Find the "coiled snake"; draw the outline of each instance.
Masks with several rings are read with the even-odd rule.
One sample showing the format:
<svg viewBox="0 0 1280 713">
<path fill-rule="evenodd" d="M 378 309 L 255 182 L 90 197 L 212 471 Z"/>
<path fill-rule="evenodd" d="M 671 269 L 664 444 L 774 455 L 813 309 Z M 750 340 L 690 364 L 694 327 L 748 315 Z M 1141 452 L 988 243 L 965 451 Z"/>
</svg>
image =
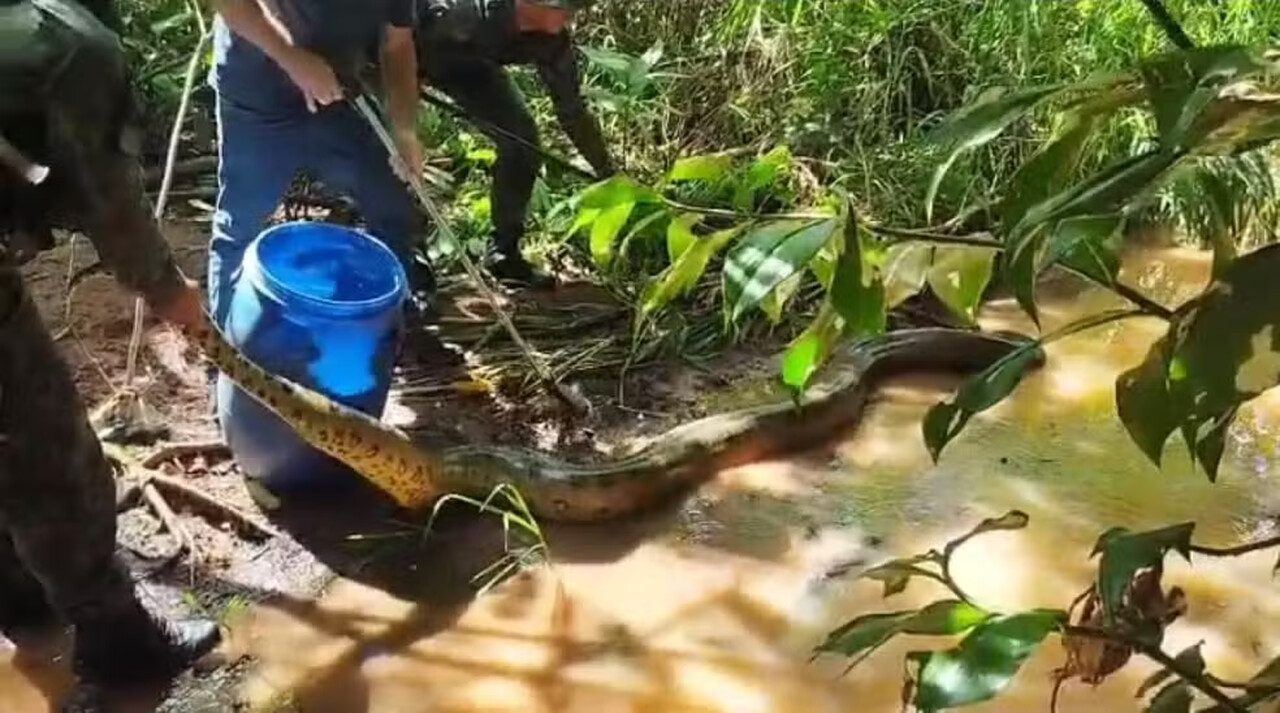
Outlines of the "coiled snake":
<svg viewBox="0 0 1280 713">
<path fill-rule="evenodd" d="M 363 413 L 336 403 L 319 393 L 266 372 L 225 340 L 206 315 L 202 325 L 185 330 L 213 363 L 244 390 L 289 424 L 307 444 L 341 461 L 407 509 L 417 509 L 450 492 L 483 497 L 501 483 L 516 487 L 536 516 L 552 521 L 597 522 L 633 514 L 723 469 L 818 446 L 859 422 L 872 388 L 885 377 L 907 371 L 974 371 L 987 367 L 1031 341 L 1022 335 L 931 328 L 902 330 L 854 342 L 848 348 L 849 365 L 829 385 L 813 387 L 798 407 L 789 400 L 708 417 L 669 430 L 640 452 L 598 466 L 573 464 L 529 449 L 467 445 L 433 454 L 419 448 L 403 433 Z"/>
</svg>

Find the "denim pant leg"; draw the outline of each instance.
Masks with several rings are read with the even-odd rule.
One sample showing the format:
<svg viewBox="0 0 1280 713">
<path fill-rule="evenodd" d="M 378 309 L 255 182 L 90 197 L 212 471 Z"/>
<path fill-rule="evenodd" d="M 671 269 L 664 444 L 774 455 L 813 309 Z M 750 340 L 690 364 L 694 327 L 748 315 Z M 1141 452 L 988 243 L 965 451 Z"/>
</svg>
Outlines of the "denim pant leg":
<svg viewBox="0 0 1280 713">
<path fill-rule="evenodd" d="M 208 292 L 211 312 L 220 326 L 224 326 L 229 311 L 233 281 L 240 268 L 246 249 L 262 230 L 280 203 L 297 171 L 308 163 L 306 133 L 311 116 L 270 115 L 246 109 L 219 98 L 217 109 L 219 140 L 219 189 L 208 263 Z"/>
<path fill-rule="evenodd" d="M 354 108 L 345 103 L 322 109 L 310 124 L 309 131 L 310 164 L 324 183 L 354 198 L 371 234 L 396 253 L 411 281 L 414 274 L 413 253 L 419 218 L 413 198 L 407 187 L 393 172 L 386 149 L 376 135 Z"/>
</svg>

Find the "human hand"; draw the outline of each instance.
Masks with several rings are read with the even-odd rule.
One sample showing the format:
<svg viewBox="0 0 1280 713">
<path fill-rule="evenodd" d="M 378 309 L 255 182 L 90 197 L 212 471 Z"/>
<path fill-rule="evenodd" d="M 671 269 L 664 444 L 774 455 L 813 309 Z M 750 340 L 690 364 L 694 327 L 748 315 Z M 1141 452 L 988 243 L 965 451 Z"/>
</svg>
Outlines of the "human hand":
<svg viewBox="0 0 1280 713">
<path fill-rule="evenodd" d="M 155 313 L 163 320 L 177 327 L 185 329 L 199 326 L 205 318 L 205 314 L 197 284 L 193 281 L 187 280 L 183 289 L 164 305 L 154 308 Z"/>
<path fill-rule="evenodd" d="M 303 95 L 309 111 L 314 114 L 319 106 L 323 106 L 342 100 L 343 92 L 341 85 L 332 67 L 322 57 L 305 49 L 294 47 L 285 56 L 281 66 Z"/>
<path fill-rule="evenodd" d="M 395 130 L 393 136 L 398 152 L 405 165 L 415 176 L 421 173 L 424 162 L 424 151 L 420 139 L 413 129 L 405 128 Z M 393 169 L 401 180 L 408 182 L 412 181 L 412 176 L 403 175 L 396 161 L 392 158 L 391 163 Z"/>
</svg>

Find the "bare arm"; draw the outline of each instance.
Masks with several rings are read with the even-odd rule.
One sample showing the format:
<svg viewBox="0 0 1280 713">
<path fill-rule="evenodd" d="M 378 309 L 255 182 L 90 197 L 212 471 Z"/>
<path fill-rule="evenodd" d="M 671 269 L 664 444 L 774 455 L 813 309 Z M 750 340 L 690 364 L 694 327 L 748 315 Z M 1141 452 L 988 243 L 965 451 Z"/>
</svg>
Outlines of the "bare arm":
<svg viewBox="0 0 1280 713">
<path fill-rule="evenodd" d="M 384 90 L 387 97 L 389 118 L 396 132 L 415 131 L 418 102 L 417 58 L 412 29 L 388 25 L 380 62 Z"/>
<path fill-rule="evenodd" d="M 422 171 L 423 151 L 417 135 L 417 115 L 419 99 L 417 51 L 414 40 L 414 28 L 416 24 L 415 3 L 411 0 L 398 0 L 391 5 L 380 54 L 380 69 L 391 129 L 401 156 L 412 172 Z"/>
<path fill-rule="evenodd" d="M 600 178 L 612 175 L 615 169 L 600 128 L 581 93 L 581 76 L 573 46 L 566 35 L 551 58 L 537 64 L 537 70 L 552 99 L 558 121 L 579 151 Z"/>
</svg>

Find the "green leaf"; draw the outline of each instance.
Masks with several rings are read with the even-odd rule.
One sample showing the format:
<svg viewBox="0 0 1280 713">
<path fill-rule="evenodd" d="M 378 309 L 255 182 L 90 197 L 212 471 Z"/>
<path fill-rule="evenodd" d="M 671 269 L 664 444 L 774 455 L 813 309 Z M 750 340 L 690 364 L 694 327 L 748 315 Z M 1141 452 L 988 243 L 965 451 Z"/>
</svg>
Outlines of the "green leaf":
<svg viewBox="0 0 1280 713">
<path fill-rule="evenodd" d="M 996 253 L 994 249 L 971 247 L 943 246 L 935 249 L 933 264 L 927 274 L 927 280 L 934 294 L 955 314 L 970 323 L 976 319 L 976 309 L 991 278 Z"/>
<path fill-rule="evenodd" d="M 697 242 L 697 238 L 691 230 L 702 221 L 703 216 L 695 213 L 686 213 L 676 217 L 670 222 L 667 232 L 667 245 L 669 261 L 673 264 L 681 257 L 688 248 Z"/>
<path fill-rule="evenodd" d="M 1142 364 L 1122 374 L 1117 378 L 1115 398 L 1118 416 L 1126 429 L 1131 439 L 1156 466 L 1161 466 L 1164 447 L 1169 437 L 1178 427 L 1180 420 L 1175 410 L 1173 397 L 1169 390 L 1167 355 L 1153 348 Z"/>
<path fill-rule="evenodd" d="M 798 272 L 778 285 L 766 298 L 761 301 L 761 309 L 767 316 L 772 324 L 781 324 L 784 309 L 797 292 L 802 283 L 805 273 Z"/>
<path fill-rule="evenodd" d="M 1026 660 L 1043 642 L 1047 635 L 1067 623 L 1066 612 L 1054 610 L 1034 610 L 1013 615 L 992 618 L 971 631 L 956 648 L 947 651 L 913 653 L 913 660 L 919 663 L 914 705 L 925 711 L 936 711 L 970 705 L 990 699 L 1004 689 Z"/>
<path fill-rule="evenodd" d="M 651 203 L 661 202 L 661 197 L 651 189 L 638 184 L 632 179 L 624 175 L 619 175 L 594 184 L 583 191 L 579 196 L 579 208 L 584 209 L 600 209 L 602 212 L 622 204 Z"/>
<path fill-rule="evenodd" d="M 1065 111 L 1052 139 L 1021 165 L 1011 180 L 1010 198 L 1001 204 L 1001 221 L 1009 226 L 1016 225 L 1031 207 L 1064 189 L 1077 168 L 1089 139 L 1102 118 L 1121 107 L 1139 100 L 1143 94 L 1125 86 L 1117 86 L 1088 99 Z"/>
<path fill-rule="evenodd" d="M 1193 130 L 1206 109 L 1219 95 L 1224 85 L 1264 69 L 1265 64 L 1254 49 L 1241 46 L 1221 45 L 1169 52 L 1143 63 L 1141 70 L 1162 146 L 1171 151 L 1185 150 L 1203 137 Z"/>
<path fill-rule="evenodd" d="M 947 120 L 932 136 L 935 140 L 949 144 L 948 153 L 933 175 L 926 194 L 925 202 L 926 220 L 932 222 L 933 206 L 938 189 L 947 172 L 961 154 L 985 144 L 994 139 L 1015 121 L 1025 115 L 1041 101 L 1061 90 L 1062 84 L 1005 91 L 997 88 L 985 91 L 975 102 L 963 108 Z"/>
<path fill-rule="evenodd" d="M 1162 689 L 1152 700 L 1149 706 L 1145 709 L 1146 713 L 1190 713 L 1193 698 L 1188 684 L 1182 681 L 1178 681 L 1171 684 Z"/>
<path fill-rule="evenodd" d="M 988 532 L 999 531 L 1012 531 L 1024 529 L 1029 524 L 1029 517 L 1025 512 L 1018 510 L 1012 510 L 997 518 L 989 518 L 985 519 L 966 534 L 949 542 L 944 549 L 944 555 L 948 556 L 970 539 Z"/>
<path fill-rule="evenodd" d="M 1189 561 L 1190 555 L 1191 537 L 1196 523 L 1188 522 L 1148 532 L 1132 533 L 1124 528 L 1113 528 L 1102 535 L 1095 546 L 1093 554 L 1101 553 L 1098 576 L 1098 592 L 1110 623 L 1121 605 L 1122 599 L 1134 575 L 1144 569 L 1161 566 L 1167 552 L 1173 549 Z"/>
<path fill-rule="evenodd" d="M 1169 435 L 1176 430 L 1183 434 L 1194 457 L 1213 478 L 1221 455 L 1221 440 L 1240 407 L 1280 382 L 1280 348 L 1275 344 L 1280 318 L 1273 305 L 1280 304 L 1280 247 L 1272 244 L 1237 259 L 1198 297 L 1179 308 L 1171 320 L 1168 333 L 1153 346 L 1143 364 L 1121 375 L 1117 382 L 1117 401 L 1120 418 L 1132 438 L 1156 465 Z"/>
<path fill-rule="evenodd" d="M 826 641 L 816 648 L 817 652 L 841 654 L 848 657 L 871 653 L 898 634 L 945 636 L 963 633 L 987 620 L 992 615 L 977 607 L 959 600 L 943 600 L 934 602 L 919 610 L 915 610 L 865 615 L 854 619 L 831 632 Z"/>
<path fill-rule="evenodd" d="M 584 208 L 579 211 L 572 226 L 566 232 L 566 238 L 574 235 L 585 228 L 593 224 L 599 217 L 602 211 L 597 208 Z"/>
<path fill-rule="evenodd" d="M 830 300 L 845 323 L 845 332 L 853 336 L 875 335 L 883 332 L 886 324 L 886 311 L 884 305 L 884 286 L 879 277 L 866 263 L 863 239 L 866 232 L 849 205 L 843 232 L 843 245 L 830 291 Z"/>
<path fill-rule="evenodd" d="M 677 161 L 668 175 L 668 181 L 703 181 L 714 183 L 725 177 L 733 167 L 733 161 L 731 157 L 723 155 L 704 155 L 684 158 Z"/>
<path fill-rule="evenodd" d="M 694 243 L 681 253 L 674 263 L 661 273 L 648 285 L 642 298 L 640 317 L 641 322 L 668 305 L 672 300 L 682 295 L 695 286 L 704 273 L 709 261 L 741 232 L 741 228 L 733 228 L 721 231 L 704 238 L 693 237 Z"/>
<path fill-rule="evenodd" d="M 823 304 L 814 320 L 799 337 L 790 344 L 783 356 L 782 365 L 782 375 L 784 384 L 790 388 L 794 394 L 802 393 L 813 376 L 829 356 L 835 343 L 840 339 L 843 331 L 843 322 L 828 299 Z"/>
<path fill-rule="evenodd" d="M 828 239 L 837 226 L 835 219 L 797 223 L 793 221 L 767 224 L 751 232 L 727 257 L 723 272 L 726 315 L 728 323 L 735 324 L 752 309 L 780 283 L 804 268 Z"/>
<path fill-rule="evenodd" d="M 1124 222 L 1123 216 L 1117 213 L 1106 215 L 1091 215 L 1077 216 L 1063 220 L 1058 225 L 1052 240 L 1048 262 L 1060 261 L 1065 265 L 1103 284 L 1113 284 L 1120 268 L 1120 251 L 1123 240 L 1121 229 Z"/>
<path fill-rule="evenodd" d="M 1042 362 L 1043 353 L 1039 342 L 1030 341 L 1025 345 L 1015 350 L 964 384 L 952 401 L 935 404 L 926 414 L 923 423 L 923 431 L 926 444 L 935 462 L 947 444 L 961 432 L 973 416 L 996 405 L 1013 391 L 1028 371 Z"/>
<path fill-rule="evenodd" d="M 1025 312 L 1039 323 L 1034 298 L 1035 280 L 1045 265 L 1045 241 L 1059 235 L 1051 226 L 1074 217 L 1090 215 L 1100 216 L 1117 213 L 1154 189 L 1157 180 L 1182 158 L 1182 154 L 1168 154 L 1154 150 L 1118 162 L 1109 168 L 1090 177 L 1068 190 L 1053 196 L 1031 207 L 1005 238 L 1006 252 L 1003 257 L 1015 296 Z M 1057 248 L 1048 251 L 1050 255 L 1061 255 L 1065 250 Z M 1060 239 L 1065 239 L 1074 233 L 1068 233 Z"/>
<path fill-rule="evenodd" d="M 592 226 L 590 236 L 590 246 L 593 259 L 600 268 L 607 268 L 614 258 L 614 244 L 618 235 L 629 219 L 636 205 L 636 202 L 621 202 L 604 209 Z"/>
<path fill-rule="evenodd" d="M 869 579 L 882 582 L 884 586 L 883 596 L 887 598 L 900 593 L 905 590 L 911 579 L 918 576 L 929 578 L 936 578 L 934 574 L 918 565 L 924 562 L 934 561 L 932 557 L 925 555 L 894 560 L 867 570 L 860 575 L 858 579 Z"/>
<path fill-rule="evenodd" d="M 787 146 L 778 146 L 754 162 L 749 168 L 745 177 L 735 192 L 733 204 L 736 209 L 750 212 L 754 206 L 757 193 L 761 190 L 774 186 L 779 178 L 791 165 L 792 157 Z"/>
<path fill-rule="evenodd" d="M 885 286 L 885 307 L 892 309 L 916 294 L 924 287 L 931 266 L 933 250 L 932 246 L 921 243 L 897 243 L 888 249 L 882 273 Z"/>
<path fill-rule="evenodd" d="M 1206 668 L 1206 664 L 1201 653 L 1202 641 L 1180 652 L 1174 659 L 1182 671 L 1197 674 L 1203 673 Z M 1162 667 L 1145 679 L 1136 692 L 1135 696 L 1141 698 L 1175 674 L 1171 669 Z"/>
</svg>

